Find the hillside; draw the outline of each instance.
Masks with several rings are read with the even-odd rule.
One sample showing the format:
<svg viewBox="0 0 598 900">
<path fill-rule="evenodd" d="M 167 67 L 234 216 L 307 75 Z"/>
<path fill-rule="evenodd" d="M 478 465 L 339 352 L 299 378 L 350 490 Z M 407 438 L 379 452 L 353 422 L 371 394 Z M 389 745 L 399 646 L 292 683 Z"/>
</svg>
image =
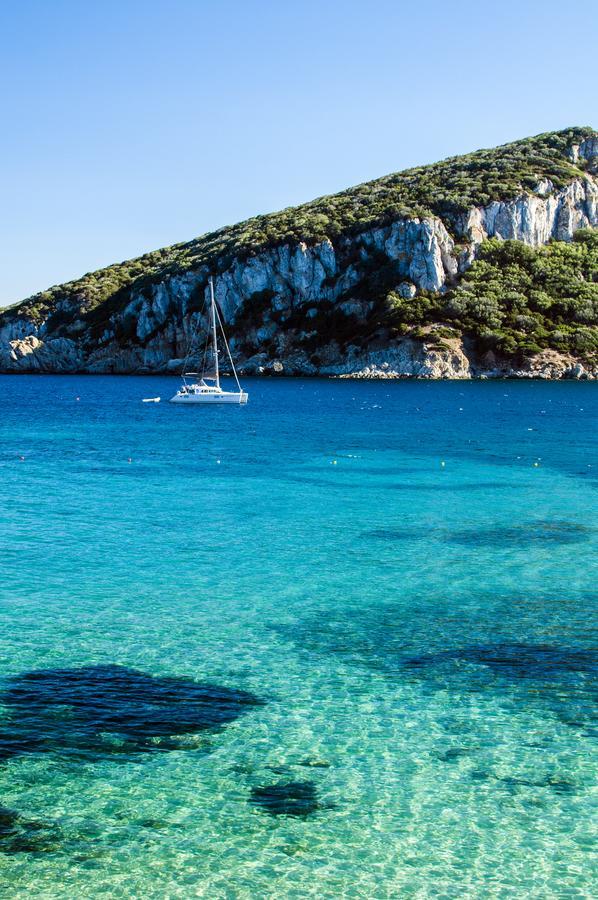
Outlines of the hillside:
<svg viewBox="0 0 598 900">
<path fill-rule="evenodd" d="M 200 319 L 208 273 L 216 275 L 216 294 L 237 355 L 246 370 L 338 374 L 365 369 L 370 372 L 457 377 L 472 374 L 535 371 L 535 361 L 548 376 L 583 370 L 590 373 L 598 366 L 598 244 L 595 229 L 598 225 L 598 134 L 590 128 L 570 128 L 394 174 L 306 204 L 250 220 L 88 275 L 33 296 L 0 314 L 0 367 L 5 371 L 176 371 Z"/>
</svg>

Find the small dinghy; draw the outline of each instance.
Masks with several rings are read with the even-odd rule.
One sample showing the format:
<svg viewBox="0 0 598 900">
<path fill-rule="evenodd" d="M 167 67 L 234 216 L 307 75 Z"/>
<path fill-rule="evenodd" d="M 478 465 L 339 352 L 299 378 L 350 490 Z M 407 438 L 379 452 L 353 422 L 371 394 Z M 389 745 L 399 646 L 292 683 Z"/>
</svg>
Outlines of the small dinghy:
<svg viewBox="0 0 598 900">
<path fill-rule="evenodd" d="M 155 397 L 153 398 L 144 398 L 143 397 L 142 402 L 147 403 L 156 403 L 160 402 L 161 398 L 159 397 Z"/>
</svg>

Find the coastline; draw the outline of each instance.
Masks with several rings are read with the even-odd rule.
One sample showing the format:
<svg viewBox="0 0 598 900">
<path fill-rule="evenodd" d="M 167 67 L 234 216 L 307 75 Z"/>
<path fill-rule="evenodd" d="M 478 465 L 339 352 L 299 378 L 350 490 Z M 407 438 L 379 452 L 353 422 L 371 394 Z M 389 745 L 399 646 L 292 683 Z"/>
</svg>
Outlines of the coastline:
<svg viewBox="0 0 598 900">
<path fill-rule="evenodd" d="M 291 354 L 287 357 L 269 359 L 263 353 L 241 362 L 237 368 L 240 377 L 349 379 L 358 380 L 501 380 L 582 380 L 593 381 L 598 379 L 598 364 L 549 350 L 517 362 L 496 358 L 491 352 L 480 358 L 465 350 L 462 342 L 451 342 L 453 346 L 433 347 L 411 341 L 404 341 L 394 346 L 369 352 L 336 353 L 334 361 L 329 358 L 323 366 L 313 363 L 303 354 Z M 39 341 L 40 354 L 33 352 L 21 354 L 13 347 L 11 354 L 11 365 L 0 366 L 0 375 L 101 375 L 180 376 L 186 362 L 182 359 L 156 360 L 153 366 L 131 364 L 130 357 L 98 359 L 88 365 L 67 365 L 63 357 L 54 358 L 46 352 L 48 346 Z M 225 367 L 221 372 L 225 376 L 231 374 Z M 191 359 L 186 365 L 193 367 L 195 363 Z"/>
</svg>

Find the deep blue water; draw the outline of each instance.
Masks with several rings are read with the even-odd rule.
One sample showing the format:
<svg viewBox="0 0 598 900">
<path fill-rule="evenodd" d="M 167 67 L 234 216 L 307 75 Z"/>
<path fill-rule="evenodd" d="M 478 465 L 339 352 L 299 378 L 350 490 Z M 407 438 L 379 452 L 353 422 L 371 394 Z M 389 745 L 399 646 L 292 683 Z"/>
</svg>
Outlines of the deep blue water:
<svg viewBox="0 0 598 900">
<path fill-rule="evenodd" d="M 182 408 L 164 402 L 177 388 L 174 378 L 4 376 L 0 384 L 0 891 L 14 897 L 590 897 L 595 891 L 596 706 L 597 388 L 592 383 L 501 382 L 364 382 L 309 380 L 250 380 L 247 408 Z M 141 404 L 141 398 L 157 395 L 162 404 Z"/>
</svg>

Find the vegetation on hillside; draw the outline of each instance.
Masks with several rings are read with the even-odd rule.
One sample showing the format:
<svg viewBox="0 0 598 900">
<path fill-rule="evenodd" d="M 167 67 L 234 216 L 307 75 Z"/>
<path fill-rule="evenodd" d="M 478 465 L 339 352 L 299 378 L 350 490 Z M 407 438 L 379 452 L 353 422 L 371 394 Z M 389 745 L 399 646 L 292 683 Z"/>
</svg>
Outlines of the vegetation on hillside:
<svg viewBox="0 0 598 900">
<path fill-rule="evenodd" d="M 573 128 L 559 132 L 552 132 L 488 150 L 483 150 L 387 176 L 311 202 L 301 206 L 262 216 L 213 232 L 190 242 L 173 246 L 88 274 L 77 280 L 51 288 L 0 314 L 0 318 L 25 315 L 34 319 L 46 318 L 49 312 L 68 307 L 67 317 L 93 315 L 96 325 L 106 320 L 109 313 L 125 306 L 131 293 L 172 274 L 203 267 L 213 271 L 222 270 L 236 257 L 242 258 L 279 244 L 298 241 L 317 242 L 327 238 L 334 240 L 395 219 L 400 216 L 438 214 L 449 224 L 459 214 L 474 205 L 484 205 L 495 199 L 507 200 L 534 188 L 541 179 L 550 179 L 557 188 L 584 174 L 585 160 L 574 164 L 569 156 L 570 147 L 593 134 L 592 128 Z"/>
<path fill-rule="evenodd" d="M 406 333 L 417 327 L 440 322 L 472 338 L 480 351 L 492 350 L 509 357 L 534 354 L 548 348 L 593 360 L 598 359 L 598 231 L 578 231 L 572 243 L 556 241 L 536 250 L 516 241 L 489 240 L 482 245 L 478 258 L 461 278 L 457 286 L 445 294 L 421 294 L 412 299 L 404 299 L 394 292 L 387 294 L 386 302 L 389 318 L 399 332 Z"/>
</svg>

